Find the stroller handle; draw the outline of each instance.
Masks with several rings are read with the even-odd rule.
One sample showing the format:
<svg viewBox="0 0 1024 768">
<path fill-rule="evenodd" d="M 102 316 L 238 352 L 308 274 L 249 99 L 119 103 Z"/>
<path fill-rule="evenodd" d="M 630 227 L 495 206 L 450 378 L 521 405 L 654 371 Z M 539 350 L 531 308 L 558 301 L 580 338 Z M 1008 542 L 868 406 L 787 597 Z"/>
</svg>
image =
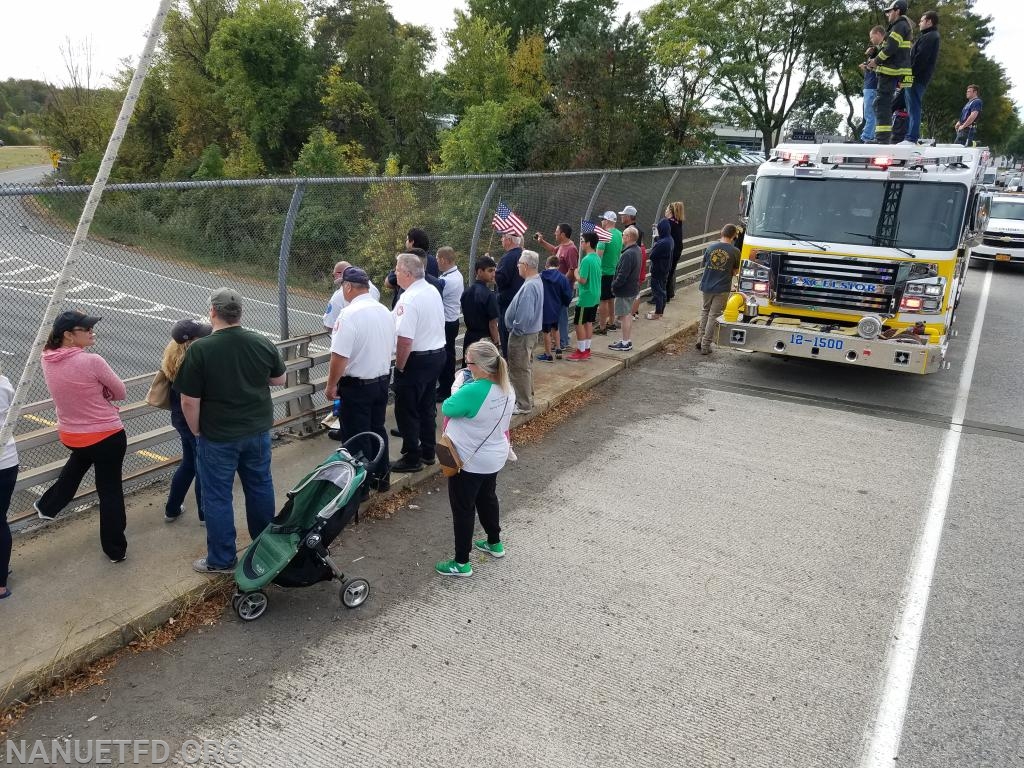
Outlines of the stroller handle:
<svg viewBox="0 0 1024 768">
<path fill-rule="evenodd" d="M 361 438 L 368 437 L 376 441 L 378 447 L 375 457 L 367 463 L 372 466 L 377 464 L 383 455 L 385 448 L 384 440 L 377 433 L 370 431 L 365 431 L 354 435 L 342 443 L 342 447 L 348 451 L 349 445 Z"/>
</svg>

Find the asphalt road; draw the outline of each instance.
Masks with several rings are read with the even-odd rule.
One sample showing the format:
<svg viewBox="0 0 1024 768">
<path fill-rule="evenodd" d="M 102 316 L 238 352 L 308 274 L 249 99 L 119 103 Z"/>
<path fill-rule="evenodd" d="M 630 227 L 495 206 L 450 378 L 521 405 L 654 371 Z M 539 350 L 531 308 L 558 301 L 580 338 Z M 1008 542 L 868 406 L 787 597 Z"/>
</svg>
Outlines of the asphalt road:
<svg viewBox="0 0 1024 768">
<path fill-rule="evenodd" d="M 656 356 L 601 385 L 590 404 L 537 444 L 517 447 L 520 459 L 498 478 L 508 556 L 500 562 L 475 558 L 472 580 L 446 580 L 431 574 L 432 563 L 452 551 L 446 494 L 430 488 L 390 520 L 347 529 L 336 550 L 341 563 L 374 581 L 372 600 L 357 611 L 343 611 L 331 586 L 271 594 L 271 608 L 257 624 L 244 625 L 232 615 L 164 650 L 124 660 L 101 688 L 39 706 L 11 735 L 11 739 L 88 738 L 234 741 L 245 766 L 649 766 L 999 767 L 1024 765 L 1023 577 L 1021 571 L 1024 417 L 1017 379 L 1024 355 L 1017 333 L 1024 270 L 996 268 L 986 295 L 986 270 L 972 270 L 950 352 L 953 369 L 924 378 L 725 351 Z M 919 626 L 904 632 L 921 601 L 913 575 L 923 568 L 926 586 Z M 907 696 L 893 710 L 883 707 L 902 683 Z M 886 740 L 900 751 L 873 760 Z"/>
<path fill-rule="evenodd" d="M 209 271 L 186 263 L 152 257 L 140 251 L 90 239 L 68 283 L 66 305 L 104 318 L 97 326 L 97 342 L 94 348 L 125 379 L 156 370 L 174 322 L 185 317 L 206 318 L 210 293 L 225 284 L 238 290 L 244 298 L 244 324 L 277 341 L 280 331 L 277 288 L 239 275 Z M 4 330 L 0 338 L 0 365 L 11 380 L 17 384 L 48 301 L 53 294 L 73 236 L 73 230 L 37 213 L 26 197 L 0 196 L 0 309 Z M 322 316 L 330 286 L 325 286 L 323 299 L 294 293 L 289 296 L 289 329 L 292 337 L 322 330 Z M 36 183 L 50 170 L 48 165 L 0 173 L 0 185 Z M 164 446 L 155 446 L 145 456 L 131 455 L 127 468 L 136 469 L 152 461 L 179 454 L 176 436 Z M 38 466 L 64 455 L 60 445 L 29 452 L 22 458 L 25 466 Z M 166 424 L 166 414 L 156 414 L 129 422 L 128 433 L 144 432 Z M 18 425 L 19 433 L 52 421 L 51 414 L 42 413 Z M 41 376 L 30 386 L 29 403 L 49 397 Z M 145 386 L 129 392 L 130 400 L 142 400 Z"/>
</svg>

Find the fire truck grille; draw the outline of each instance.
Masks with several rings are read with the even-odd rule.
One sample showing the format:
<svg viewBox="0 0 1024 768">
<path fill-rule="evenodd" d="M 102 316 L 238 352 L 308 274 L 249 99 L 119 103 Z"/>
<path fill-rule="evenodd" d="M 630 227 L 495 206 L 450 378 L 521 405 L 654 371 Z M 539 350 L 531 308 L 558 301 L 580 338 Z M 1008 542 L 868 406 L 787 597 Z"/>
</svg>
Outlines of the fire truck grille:
<svg viewBox="0 0 1024 768">
<path fill-rule="evenodd" d="M 898 262 L 812 255 L 781 254 L 776 279 L 776 300 L 779 304 L 812 308 L 875 313 L 886 313 L 890 311 L 895 291 L 899 266 Z"/>
</svg>

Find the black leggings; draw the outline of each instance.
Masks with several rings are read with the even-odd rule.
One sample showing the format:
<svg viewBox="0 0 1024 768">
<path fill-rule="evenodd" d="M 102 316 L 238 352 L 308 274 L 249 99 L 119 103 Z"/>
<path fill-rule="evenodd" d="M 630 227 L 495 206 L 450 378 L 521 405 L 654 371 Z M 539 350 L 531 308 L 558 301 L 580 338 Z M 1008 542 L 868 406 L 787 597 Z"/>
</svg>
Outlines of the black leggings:
<svg viewBox="0 0 1024 768">
<path fill-rule="evenodd" d="M 468 562 L 472 544 L 472 537 L 477 514 L 490 544 L 494 544 L 500 542 L 499 505 L 496 493 L 496 481 L 497 473 L 481 474 L 462 471 L 448 479 L 449 498 L 452 511 L 455 542 L 455 561 L 461 564 Z"/>
<path fill-rule="evenodd" d="M 6 587 L 8 573 L 12 548 L 12 538 L 10 528 L 7 522 L 7 516 L 18 473 L 18 466 L 0 470 L 0 587 Z"/>
<path fill-rule="evenodd" d="M 99 498 L 100 536 L 102 549 L 110 558 L 116 560 L 124 557 L 127 546 L 125 535 L 126 519 L 122 485 L 122 470 L 127 444 L 126 431 L 121 430 L 97 443 L 83 448 L 71 448 L 71 455 L 63 468 L 57 480 L 42 496 L 37 503 L 38 510 L 48 517 L 55 517 L 74 497 L 84 476 L 90 467 L 95 467 L 96 490 Z"/>
</svg>

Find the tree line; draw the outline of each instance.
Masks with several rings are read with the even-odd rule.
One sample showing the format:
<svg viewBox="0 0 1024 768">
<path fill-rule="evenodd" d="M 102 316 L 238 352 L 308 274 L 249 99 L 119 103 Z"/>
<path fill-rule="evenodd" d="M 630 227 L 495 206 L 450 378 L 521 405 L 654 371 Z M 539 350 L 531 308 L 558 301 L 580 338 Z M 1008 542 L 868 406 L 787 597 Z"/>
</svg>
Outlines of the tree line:
<svg viewBox="0 0 1024 768">
<path fill-rule="evenodd" d="M 444 33 L 449 56 L 442 72 L 430 69 L 438 44 L 429 28 L 399 22 L 383 0 L 178 0 L 166 22 L 158 60 L 146 81 L 115 170 L 117 181 L 238 178 L 293 174 L 304 176 L 371 175 L 389 172 L 450 174 L 682 164 L 720 152 L 713 126 L 723 123 L 761 131 L 766 150 L 780 141 L 787 126 L 801 125 L 857 138 L 860 126 L 861 63 L 869 28 L 885 21 L 880 0 L 661 0 L 637 16 L 616 20 L 616 0 L 469 0 Z M 937 72 L 924 98 L 924 134 L 951 141 L 966 83 L 978 83 L 986 104 L 978 139 L 998 150 L 1024 142 L 1004 69 L 986 54 L 993 22 L 973 11 L 973 0 L 941 0 L 932 6 L 940 15 L 941 50 Z M 68 60 L 69 82 L 57 87 L 24 80 L 0 84 L 0 124 L 23 140 L 38 135 L 75 161 L 68 173 L 74 181 L 89 181 L 95 173 L 131 73 L 126 66 L 110 88 L 95 88 L 84 75 L 90 67 Z M 930 8 L 914 3 L 911 20 Z"/>
</svg>

